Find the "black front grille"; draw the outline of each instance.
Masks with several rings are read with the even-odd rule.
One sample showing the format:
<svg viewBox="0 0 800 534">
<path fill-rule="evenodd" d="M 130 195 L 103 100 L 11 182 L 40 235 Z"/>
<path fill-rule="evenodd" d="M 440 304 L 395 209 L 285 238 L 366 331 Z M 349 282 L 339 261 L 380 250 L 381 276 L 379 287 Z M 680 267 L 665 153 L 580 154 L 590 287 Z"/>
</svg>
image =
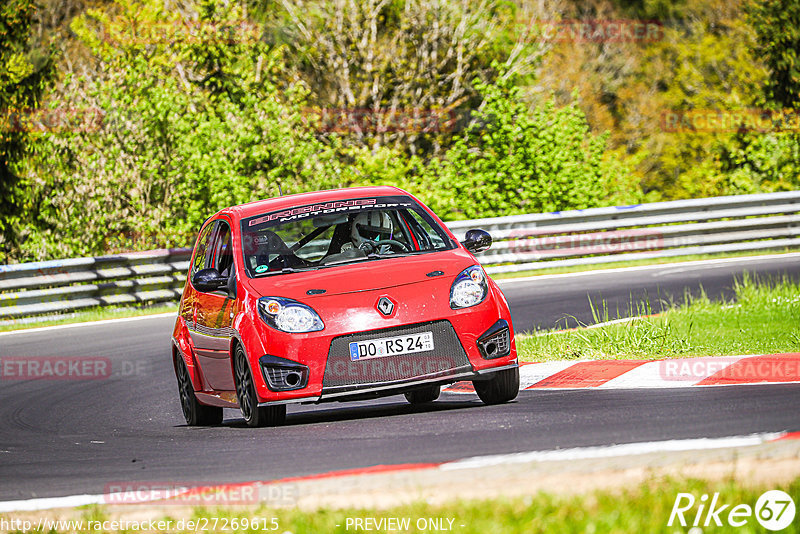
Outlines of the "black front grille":
<svg viewBox="0 0 800 534">
<path fill-rule="evenodd" d="M 421 378 L 432 378 L 448 376 L 461 372 L 472 370 L 468 358 L 449 321 L 437 321 L 414 325 L 383 329 L 338 337 L 333 340 L 329 351 L 323 383 L 323 388 L 377 384 Z M 389 356 L 351 361 L 349 343 L 365 340 L 422 333 L 433 332 L 434 351 Z"/>
</svg>

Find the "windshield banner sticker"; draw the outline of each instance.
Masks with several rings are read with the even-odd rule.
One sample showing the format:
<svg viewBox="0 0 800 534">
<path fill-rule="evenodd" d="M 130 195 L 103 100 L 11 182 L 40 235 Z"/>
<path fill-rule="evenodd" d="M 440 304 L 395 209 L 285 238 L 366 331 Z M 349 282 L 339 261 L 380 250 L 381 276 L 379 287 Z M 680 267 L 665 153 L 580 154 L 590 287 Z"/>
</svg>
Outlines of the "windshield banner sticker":
<svg viewBox="0 0 800 534">
<path fill-rule="evenodd" d="M 271 213 L 248 220 L 248 226 L 251 227 L 268 222 L 278 221 L 280 223 L 308 217 L 363 209 L 364 208 L 397 208 L 401 207 L 406 208 L 415 206 L 410 202 L 397 202 L 395 197 L 385 198 L 379 205 L 377 198 L 339 201 L 310 205 L 277 212 Z M 385 202 L 385 200 L 391 200 L 394 202 Z"/>
</svg>

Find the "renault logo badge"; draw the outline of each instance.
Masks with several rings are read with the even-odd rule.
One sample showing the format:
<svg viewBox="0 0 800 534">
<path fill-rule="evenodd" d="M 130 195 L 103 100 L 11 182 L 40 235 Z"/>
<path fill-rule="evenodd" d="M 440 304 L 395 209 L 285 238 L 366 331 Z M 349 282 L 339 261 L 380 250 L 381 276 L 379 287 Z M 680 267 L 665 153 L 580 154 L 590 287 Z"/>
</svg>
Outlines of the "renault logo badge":
<svg viewBox="0 0 800 534">
<path fill-rule="evenodd" d="M 395 304 L 387 297 L 381 297 L 378 301 L 376 307 L 379 312 L 383 315 L 388 317 L 393 313 Z"/>
</svg>

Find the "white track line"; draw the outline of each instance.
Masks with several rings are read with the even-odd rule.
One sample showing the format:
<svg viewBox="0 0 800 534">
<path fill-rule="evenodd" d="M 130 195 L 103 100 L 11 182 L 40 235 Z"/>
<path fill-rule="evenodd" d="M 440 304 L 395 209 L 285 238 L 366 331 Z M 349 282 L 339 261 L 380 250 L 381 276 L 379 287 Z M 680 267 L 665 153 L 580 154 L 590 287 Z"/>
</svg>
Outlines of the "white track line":
<svg viewBox="0 0 800 534">
<path fill-rule="evenodd" d="M 0 502 L 0 513 L 43 510 L 57 508 L 75 507 L 93 504 L 102 504 L 107 501 L 108 496 L 100 495 L 76 495 L 72 496 L 49 498 L 43 498 L 13 501 Z"/>
<path fill-rule="evenodd" d="M 667 268 L 672 268 L 698 266 L 710 266 L 751 261 L 762 261 L 780 259 L 784 258 L 791 259 L 795 259 L 800 258 L 800 253 L 786 253 L 782 254 L 778 254 L 702 260 L 695 260 L 682 262 L 668 263 L 664 263 L 649 265 L 591 270 L 569 273 L 542 275 L 535 275 L 526 277 L 501 279 L 495 281 L 500 285 L 504 285 L 516 283 L 543 280 L 596 275 L 637 271 L 655 270 Z"/>
<path fill-rule="evenodd" d="M 157 318 L 173 317 L 177 317 L 177 312 L 166 312 L 164 313 L 139 316 L 92 321 L 42 327 L 27 328 L 19 330 L 0 332 L 0 336 L 16 335 L 20 334 L 33 333 L 56 330 L 89 326 L 101 325 L 114 323 L 134 321 Z"/>
<path fill-rule="evenodd" d="M 157 501 L 168 501 L 163 492 L 155 491 L 152 496 L 148 497 L 137 491 L 127 491 L 93 495 L 87 494 L 61 497 L 45 498 L 0 502 L 0 513 L 43 510 L 56 508 L 75 507 L 96 504 L 140 504 Z M 170 497 L 176 497 L 191 492 L 195 488 L 186 488 L 181 491 L 173 488 L 170 492 Z M 209 491 L 215 491 L 217 487 L 208 487 Z"/>
<path fill-rule="evenodd" d="M 738 436 L 722 438 L 707 438 L 631 443 L 607 446 L 588 447 L 481 456 L 473 457 L 442 464 L 438 468 L 445 471 L 535 462 L 560 461 L 619 457 L 652 453 L 673 452 L 754 446 L 783 437 L 786 432 L 776 433 L 753 434 L 746 436 Z"/>
</svg>

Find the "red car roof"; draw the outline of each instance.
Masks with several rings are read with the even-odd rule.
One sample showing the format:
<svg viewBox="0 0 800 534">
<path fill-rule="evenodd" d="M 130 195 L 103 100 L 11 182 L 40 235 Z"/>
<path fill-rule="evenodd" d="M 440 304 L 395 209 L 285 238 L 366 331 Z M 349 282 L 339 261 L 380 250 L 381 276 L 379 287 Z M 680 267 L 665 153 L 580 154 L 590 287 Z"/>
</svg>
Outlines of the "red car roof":
<svg viewBox="0 0 800 534">
<path fill-rule="evenodd" d="M 339 200 L 346 200 L 374 196 L 408 195 L 408 193 L 396 187 L 386 186 L 372 186 L 368 187 L 357 187 L 328 190 L 295 194 L 256 201 L 231 207 L 221 210 L 220 214 L 227 213 L 237 218 L 244 218 L 274 211 L 311 204 Z"/>
</svg>

